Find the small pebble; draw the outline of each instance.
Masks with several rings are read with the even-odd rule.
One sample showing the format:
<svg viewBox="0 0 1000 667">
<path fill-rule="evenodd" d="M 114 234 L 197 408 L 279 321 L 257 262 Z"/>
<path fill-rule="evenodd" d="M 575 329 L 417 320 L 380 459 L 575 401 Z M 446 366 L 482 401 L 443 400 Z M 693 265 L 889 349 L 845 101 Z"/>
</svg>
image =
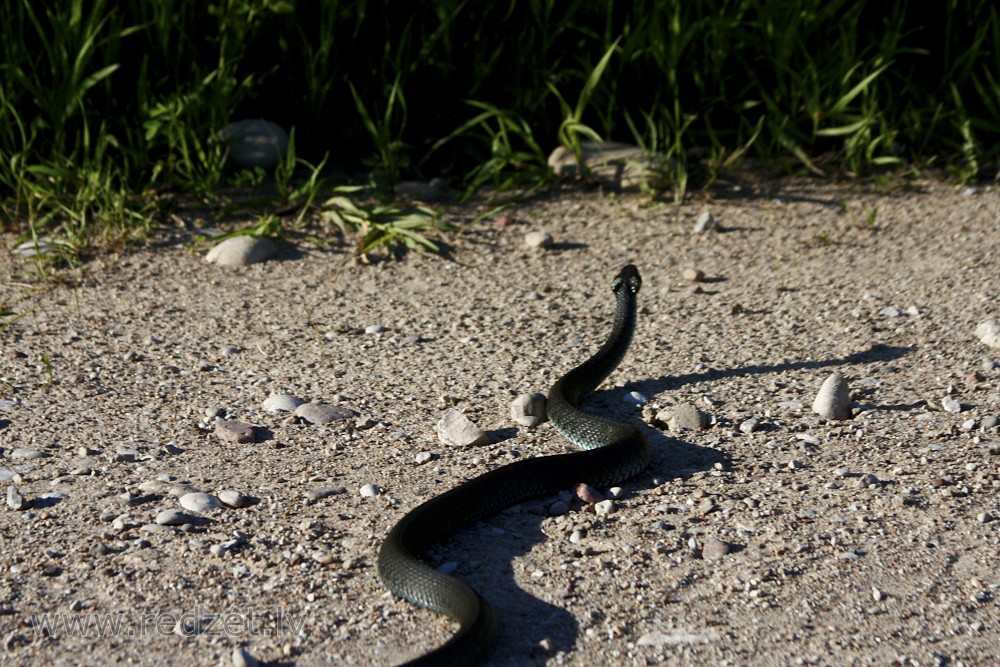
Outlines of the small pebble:
<svg viewBox="0 0 1000 667">
<path fill-rule="evenodd" d="M 589 485 L 582 483 L 575 487 L 575 495 L 582 501 L 587 504 L 594 504 L 606 499 L 601 493 Z"/>
<path fill-rule="evenodd" d="M 609 500 L 604 500 L 595 504 L 594 507 L 595 513 L 599 516 L 607 515 L 614 511 L 614 506 L 613 501 Z"/>
<path fill-rule="evenodd" d="M 312 559 L 316 562 L 323 565 L 329 565 L 333 563 L 334 559 L 328 552 L 324 551 L 316 551 L 311 554 Z"/>
<path fill-rule="evenodd" d="M 546 417 L 546 397 L 540 393 L 533 393 L 529 394 L 521 394 L 513 400 L 510 406 L 510 413 L 512 420 L 520 425 L 528 427 L 533 427 L 538 425 L 545 421 Z"/>
<path fill-rule="evenodd" d="M 212 495 L 206 493 L 196 492 L 191 493 L 186 493 L 178 498 L 179 504 L 185 509 L 192 512 L 202 513 L 219 508 L 220 504 L 219 499 Z"/>
<path fill-rule="evenodd" d="M 138 529 L 146 533 L 174 533 L 177 531 L 177 527 L 175 526 L 153 523 L 151 524 L 144 524 Z"/>
<path fill-rule="evenodd" d="M 262 403 L 262 407 L 268 414 L 277 414 L 287 412 L 294 412 L 298 407 L 304 403 L 303 399 L 290 394 L 272 394 Z"/>
<path fill-rule="evenodd" d="M 344 407 L 325 403 L 313 402 L 300 404 L 294 411 L 294 415 L 303 419 L 311 424 L 324 424 L 339 420 L 351 418 L 354 414 L 352 410 Z"/>
<path fill-rule="evenodd" d="M 40 450 L 28 448 L 16 448 L 10 451 L 9 455 L 11 458 L 25 460 L 32 460 L 46 457 L 50 454 Z"/>
<path fill-rule="evenodd" d="M 486 445 L 489 441 L 488 434 L 480 429 L 459 410 L 455 408 L 449 408 L 440 419 L 436 426 L 436 433 L 441 442 L 452 447 L 466 447 Z"/>
<path fill-rule="evenodd" d="M 235 508 L 243 508 L 248 506 L 250 499 L 239 491 L 233 490 L 224 490 L 218 493 L 218 498 L 221 503 L 228 507 Z"/>
<path fill-rule="evenodd" d="M 995 415 L 985 415 L 980 421 L 980 431 L 985 432 L 990 430 L 996 427 L 998 423 L 998 417 Z"/>
<path fill-rule="evenodd" d="M 141 453 L 136 449 L 121 446 L 116 447 L 115 454 L 112 460 L 115 462 L 135 462 L 141 457 Z"/>
<path fill-rule="evenodd" d="M 976 518 L 978 522 L 983 524 L 991 522 L 994 518 L 993 515 L 988 512 L 982 512 L 977 514 Z"/>
<path fill-rule="evenodd" d="M 256 435 L 255 426 L 235 420 L 230 420 L 216 419 L 214 432 L 222 441 L 242 444 L 255 442 Z"/>
<path fill-rule="evenodd" d="M 567 503 L 561 500 L 558 500 L 550 505 L 549 510 L 549 516 L 561 516 L 567 514 L 569 510 Z"/>
<path fill-rule="evenodd" d="M 681 276 L 685 281 L 699 283 L 704 281 L 705 275 L 702 270 L 695 268 L 686 268 L 682 270 Z"/>
<path fill-rule="evenodd" d="M 845 420 L 850 418 L 850 400 L 848 384 L 841 373 L 833 373 L 824 381 L 813 403 L 813 411 L 826 419 Z"/>
<path fill-rule="evenodd" d="M 433 454 L 427 451 L 423 451 L 416 454 L 415 459 L 416 463 L 419 465 L 429 462 L 433 458 Z"/>
<path fill-rule="evenodd" d="M 184 512 L 172 509 L 168 509 L 162 511 L 157 514 L 154 520 L 156 525 L 165 526 L 178 526 L 197 522 L 197 518 Z"/>
<path fill-rule="evenodd" d="M 576 544 L 583 540 L 585 534 L 582 529 L 575 529 L 571 534 L 569 539 L 571 543 Z"/>
<path fill-rule="evenodd" d="M 646 404 L 649 399 L 643 393 L 636 391 L 631 391 L 625 395 L 623 400 L 630 405 L 641 406 Z"/>
<path fill-rule="evenodd" d="M 805 464 L 801 461 L 797 459 L 791 459 L 788 464 L 788 468 L 794 470 L 805 468 Z"/>
<path fill-rule="evenodd" d="M 872 597 L 874 601 L 879 602 L 885 599 L 885 594 L 879 589 L 873 586 L 872 591 Z"/>
<path fill-rule="evenodd" d="M 881 481 L 874 475 L 870 473 L 865 473 L 859 477 L 856 483 L 858 488 L 864 488 L 877 487 L 881 485 Z"/>
<path fill-rule="evenodd" d="M 989 319 L 978 324 L 975 330 L 976 335 L 980 338 L 981 342 L 990 347 L 1000 348 L 1000 324 L 997 320 Z"/>
<path fill-rule="evenodd" d="M 229 123 L 218 131 L 218 140 L 226 146 L 228 158 L 238 166 L 245 168 L 260 167 L 265 170 L 270 170 L 285 158 L 289 143 L 288 133 L 279 124 L 263 119 L 258 118 L 240 120 Z"/>
<path fill-rule="evenodd" d="M 962 411 L 962 407 L 960 402 L 952 396 L 945 396 L 941 401 L 941 405 L 944 410 L 951 413 L 958 413 Z"/>
<path fill-rule="evenodd" d="M 378 324 L 373 324 L 365 327 L 364 332 L 366 334 L 378 334 L 383 333 L 388 330 L 384 325 Z"/>
<path fill-rule="evenodd" d="M 713 230 L 717 228 L 717 224 L 710 211 L 706 210 L 701 212 L 695 222 L 693 229 L 693 233 L 704 233 Z"/>
<path fill-rule="evenodd" d="M 321 488 L 313 489 L 306 492 L 306 498 L 309 503 L 314 503 L 331 496 L 345 493 L 346 489 L 343 487 L 323 487 Z"/>
<path fill-rule="evenodd" d="M 615 499 L 621 498 L 623 495 L 623 491 L 622 487 L 615 486 L 608 489 L 608 496 Z"/>
<path fill-rule="evenodd" d="M 15 486 L 12 485 L 7 487 L 6 502 L 7 506 L 10 510 L 17 511 L 22 511 L 27 509 L 30 507 L 30 503 L 20 492 Z"/>
<path fill-rule="evenodd" d="M 892 318 L 896 318 L 904 316 L 904 312 L 895 307 L 890 306 L 882 309 L 880 313 L 883 317 Z"/>
<path fill-rule="evenodd" d="M 669 407 L 659 411 L 656 415 L 656 420 L 666 424 L 670 431 L 675 431 L 691 430 L 695 431 L 707 428 L 709 417 L 694 405 L 687 403 Z"/>
<path fill-rule="evenodd" d="M 750 434 L 760 429 L 760 421 L 756 418 L 751 417 L 743 421 L 739 426 L 739 431 L 745 434 Z"/>
<path fill-rule="evenodd" d="M 731 547 L 728 543 L 713 537 L 707 537 L 703 543 L 701 551 L 702 558 L 706 560 L 716 560 L 730 553 Z"/>
<path fill-rule="evenodd" d="M 362 486 L 360 490 L 360 494 L 364 497 L 372 497 L 377 496 L 381 494 L 381 488 L 374 484 L 367 484 Z"/>
<path fill-rule="evenodd" d="M 533 231 L 526 234 L 524 238 L 525 243 L 529 248 L 542 249 L 547 248 L 552 246 L 554 240 L 551 234 L 545 231 Z"/>
</svg>

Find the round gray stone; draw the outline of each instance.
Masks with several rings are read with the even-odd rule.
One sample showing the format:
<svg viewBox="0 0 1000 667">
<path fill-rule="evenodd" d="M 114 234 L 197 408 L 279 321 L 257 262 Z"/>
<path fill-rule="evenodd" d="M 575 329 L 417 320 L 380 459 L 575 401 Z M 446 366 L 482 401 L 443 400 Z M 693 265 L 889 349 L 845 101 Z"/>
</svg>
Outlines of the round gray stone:
<svg viewBox="0 0 1000 667">
<path fill-rule="evenodd" d="M 244 168 L 260 167 L 266 169 L 272 169 L 283 159 L 288 149 L 289 139 L 288 135 L 282 127 L 272 122 L 261 119 L 248 119 L 227 124 L 219 133 L 219 139 L 228 145 L 229 157 L 237 166 Z"/>
<path fill-rule="evenodd" d="M 511 419 L 520 425 L 528 427 L 533 427 L 538 425 L 545 421 L 546 417 L 546 398 L 543 394 L 537 393 L 521 394 L 513 400 L 510 406 Z"/>
</svg>

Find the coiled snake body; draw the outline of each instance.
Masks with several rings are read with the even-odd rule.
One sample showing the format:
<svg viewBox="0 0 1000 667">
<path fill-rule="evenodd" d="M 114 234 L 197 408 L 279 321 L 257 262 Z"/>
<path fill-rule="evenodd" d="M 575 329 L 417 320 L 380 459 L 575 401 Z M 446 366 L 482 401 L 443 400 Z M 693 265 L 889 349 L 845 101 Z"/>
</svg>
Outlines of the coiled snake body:
<svg viewBox="0 0 1000 667">
<path fill-rule="evenodd" d="M 378 557 L 378 571 L 383 584 L 395 594 L 415 604 L 446 615 L 459 622 L 460 627 L 447 643 L 406 665 L 466 665 L 478 663 L 488 649 L 496 633 L 496 621 L 489 603 L 464 582 L 431 568 L 417 557 L 430 546 L 456 531 L 505 508 L 531 498 L 553 494 L 582 482 L 597 486 L 609 486 L 633 476 L 646 466 L 650 457 L 650 446 L 639 429 L 580 411 L 578 402 L 593 390 L 618 366 L 631 341 L 636 319 L 636 296 L 642 283 L 637 268 L 627 264 L 611 284 L 616 300 L 613 332 L 595 355 L 559 379 L 549 390 L 547 408 L 553 427 L 584 451 L 521 460 L 486 473 L 423 503 L 404 516 L 385 538 Z"/>
</svg>

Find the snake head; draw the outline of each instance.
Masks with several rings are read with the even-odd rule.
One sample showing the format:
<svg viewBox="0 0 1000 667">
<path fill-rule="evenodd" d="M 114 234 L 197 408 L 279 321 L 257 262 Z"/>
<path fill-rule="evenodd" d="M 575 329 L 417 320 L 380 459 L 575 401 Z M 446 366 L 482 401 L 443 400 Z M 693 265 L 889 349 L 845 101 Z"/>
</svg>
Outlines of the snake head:
<svg viewBox="0 0 1000 667">
<path fill-rule="evenodd" d="M 623 287 L 633 294 L 637 294 L 642 284 L 642 280 L 637 268 L 634 265 L 630 264 L 624 267 L 615 278 L 612 285 L 613 292 L 617 294 Z"/>
</svg>

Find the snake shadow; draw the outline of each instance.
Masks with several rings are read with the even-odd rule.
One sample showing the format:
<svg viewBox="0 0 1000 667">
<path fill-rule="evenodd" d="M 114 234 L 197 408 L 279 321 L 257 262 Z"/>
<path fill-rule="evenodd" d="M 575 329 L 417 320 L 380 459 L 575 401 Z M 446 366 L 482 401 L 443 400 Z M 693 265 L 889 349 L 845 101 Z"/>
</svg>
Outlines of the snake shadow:
<svg viewBox="0 0 1000 667">
<path fill-rule="evenodd" d="M 560 569 L 563 564 L 580 557 L 575 552 L 586 550 L 586 540 L 578 546 L 569 544 L 568 536 L 560 538 L 545 533 L 541 526 L 555 497 L 543 497 L 516 505 L 457 534 L 439 547 L 445 559 L 464 563 L 455 574 L 481 593 L 493 607 L 499 626 L 496 641 L 483 665 L 487 667 L 541 665 L 557 654 L 575 651 L 581 632 L 580 621 L 566 608 L 572 605 L 573 594 L 560 589 L 562 578 L 550 578 L 549 574 Z M 653 449 L 652 459 L 646 470 L 621 485 L 627 497 L 677 476 L 708 469 L 725 457 L 721 452 L 668 436 L 643 424 L 636 409 L 622 408 L 622 388 L 599 393 L 585 401 L 584 406 L 588 411 L 631 423 L 644 431 Z M 563 539 L 565 546 L 551 548 L 548 563 L 527 566 L 521 559 L 537 545 Z M 518 582 L 538 582 L 529 584 L 539 594 L 529 593 Z M 580 511 L 577 504 L 570 512 Z M 538 567 L 537 572 L 527 570 Z"/>
<path fill-rule="evenodd" d="M 539 567 L 538 573 L 525 571 L 527 566 L 517 560 L 539 544 L 555 539 L 541 530 L 553 497 L 524 502 L 455 535 L 441 547 L 446 557 L 466 564 L 455 573 L 480 592 L 493 606 L 499 626 L 496 642 L 484 665 L 490 667 L 543 664 L 555 655 L 575 650 L 581 633 L 580 621 L 566 608 L 572 606 L 572 596 L 547 583 L 549 573 L 575 558 L 575 548 L 555 548 L 550 551 L 553 560 Z M 636 409 L 624 407 L 625 392 L 637 389 L 651 397 L 686 384 L 717 381 L 724 378 L 789 371 L 804 368 L 820 368 L 894 360 L 910 352 L 910 348 L 875 345 L 869 349 L 842 357 L 812 361 L 792 361 L 653 378 L 630 383 L 625 387 L 597 393 L 584 402 L 584 408 L 603 416 L 628 422 L 643 430 L 652 447 L 651 463 L 643 472 L 622 485 L 627 495 L 653 488 L 664 481 L 711 469 L 718 462 L 728 462 L 729 454 L 710 447 L 700 446 L 654 429 L 642 422 Z M 531 582 L 543 599 L 520 588 L 518 581 Z"/>
</svg>

